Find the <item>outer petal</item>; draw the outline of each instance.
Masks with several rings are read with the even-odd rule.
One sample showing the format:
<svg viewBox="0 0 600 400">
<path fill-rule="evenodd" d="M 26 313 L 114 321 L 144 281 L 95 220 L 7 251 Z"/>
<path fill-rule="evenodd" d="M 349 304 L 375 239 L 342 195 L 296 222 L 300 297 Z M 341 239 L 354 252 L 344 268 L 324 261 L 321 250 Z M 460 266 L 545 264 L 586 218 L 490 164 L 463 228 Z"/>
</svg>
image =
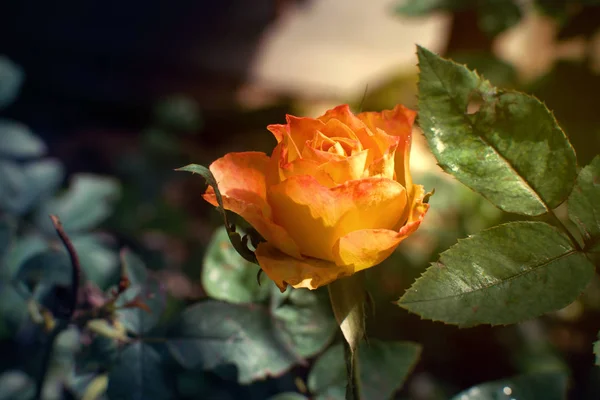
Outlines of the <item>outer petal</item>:
<svg viewBox="0 0 600 400">
<path fill-rule="evenodd" d="M 261 267 L 266 274 L 272 279 L 282 292 L 285 291 L 287 284 L 291 285 L 295 288 L 301 288 L 316 289 L 342 277 L 351 275 L 353 273 L 352 269 L 337 265 L 328 261 L 311 258 L 307 258 L 300 260 L 289 256 L 279 251 L 273 246 L 268 243 L 260 243 L 255 253 Z"/>
<path fill-rule="evenodd" d="M 297 257 L 301 257 L 298 247 L 284 229 L 273 222 L 271 218 L 271 209 L 266 200 L 266 194 L 265 173 L 270 159 L 263 153 L 255 152 L 243 152 L 241 153 L 230 153 L 212 163 L 210 169 L 216 180 L 223 198 L 224 208 L 238 214 L 254 227 L 266 240 L 272 243 L 286 253 Z M 209 187 L 203 197 L 207 201 L 215 206 L 218 206 L 213 188 Z"/>
<path fill-rule="evenodd" d="M 430 205 L 422 203 L 424 192 L 423 187 L 418 184 L 415 188 L 418 196 L 417 200 L 410 209 L 408 221 L 397 231 L 385 229 L 370 229 L 358 230 L 350 233 L 339 239 L 335 246 L 335 260 L 336 264 L 345 266 L 350 268 L 355 272 L 377 265 L 389 257 L 399 244 L 419 227 Z"/>
<path fill-rule="evenodd" d="M 341 185 L 330 188 L 320 185 L 313 176 L 295 176 L 269 189 L 268 200 L 272 208 L 274 221 L 283 227 L 298 245 L 302 254 L 311 257 L 332 261 L 334 260 L 333 248 L 339 238 L 355 230 L 368 229 L 391 229 L 398 224 L 404 213 L 407 203 L 406 190 L 397 181 L 381 178 L 371 178 L 349 181 Z"/>
<path fill-rule="evenodd" d="M 390 135 L 399 137 L 398 149 L 396 149 L 395 164 L 395 168 L 397 180 L 406 187 L 410 196 L 412 193 L 412 179 L 410 174 L 409 165 L 410 153 L 412 134 L 412 127 L 416 116 L 416 112 L 407 108 L 402 105 L 398 105 L 392 110 L 387 110 L 380 112 L 366 112 L 356 115 L 360 120 L 373 131 L 381 130 Z"/>
<path fill-rule="evenodd" d="M 301 150 L 307 140 L 311 140 L 313 137 L 315 132 L 324 128 L 325 124 L 321 121 L 316 119 L 303 117 L 296 117 L 288 114 L 286 117 L 286 124 L 276 124 L 268 125 L 267 129 L 272 132 L 278 142 L 281 142 L 286 135 L 291 135 L 292 140 L 294 141 Z"/>
</svg>

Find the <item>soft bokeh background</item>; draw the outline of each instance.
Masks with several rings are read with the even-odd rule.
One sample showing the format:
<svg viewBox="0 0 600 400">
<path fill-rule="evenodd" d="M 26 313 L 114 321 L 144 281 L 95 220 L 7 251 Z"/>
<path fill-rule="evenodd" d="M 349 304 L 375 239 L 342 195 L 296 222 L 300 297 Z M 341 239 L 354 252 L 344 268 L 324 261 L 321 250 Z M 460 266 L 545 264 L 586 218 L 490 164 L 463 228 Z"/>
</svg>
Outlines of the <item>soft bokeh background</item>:
<svg viewBox="0 0 600 400">
<path fill-rule="evenodd" d="M 0 111 L 1 118 L 21 122 L 47 144 L 47 156 L 60 162 L 57 186 L 66 188 L 77 174 L 84 173 L 107 177 L 108 181 L 84 191 L 82 213 L 105 213 L 96 231 L 111 237 L 108 244 L 88 250 L 108 268 L 116 266 L 115 250 L 126 246 L 139 255 L 167 292 L 166 319 L 209 295 L 201 279 L 206 250 L 221 220 L 219 214 L 201 199 L 204 181 L 172 170 L 192 162 L 207 165 L 227 152 L 254 150 L 270 152 L 276 143 L 264 126 L 283 122 L 286 114 L 317 116 L 336 104 L 349 103 L 357 110 L 382 110 L 400 103 L 417 108 L 416 43 L 476 69 L 499 87 L 516 89 L 537 95 L 552 111 L 574 145 L 580 165 L 586 165 L 600 150 L 600 114 L 597 109 L 600 86 L 600 4 L 563 0 L 540 6 L 528 1 L 518 2 L 522 15 L 513 22 L 500 1 L 490 11 L 468 7 L 410 16 L 397 10 L 402 1 L 318 0 L 243 0 L 160 2 L 155 0 L 122 2 L 44 2 L 23 0 L 0 5 L 0 79 L 7 94 L 14 90 L 15 100 Z M 376 306 L 368 321 L 369 337 L 385 340 L 412 340 L 423 345 L 422 357 L 396 398 L 427 399 L 446 398 L 479 383 L 532 371 L 564 370 L 571 374 L 572 398 L 597 398 L 600 394 L 600 375 L 593 365 L 592 343 L 600 327 L 600 283 L 595 282 L 578 302 L 556 313 L 515 326 L 462 329 L 419 319 L 393 304 L 437 255 L 461 238 L 513 217 L 502 213 L 440 171 L 417 128 L 411 165 L 416 181 L 435 191 L 431 210 L 419 232 L 401 245 L 396 254 L 368 275 Z M 302 391 L 310 365 L 295 367 L 283 376 L 248 386 L 232 384 L 231 373 L 212 374 L 201 388 L 184 398 L 264 398 L 282 391 Z M 0 361 L 0 372 L 15 367 Z M 0 192 L 9 187 L 0 177 Z M 37 218 L 23 212 L 26 221 Z"/>
</svg>

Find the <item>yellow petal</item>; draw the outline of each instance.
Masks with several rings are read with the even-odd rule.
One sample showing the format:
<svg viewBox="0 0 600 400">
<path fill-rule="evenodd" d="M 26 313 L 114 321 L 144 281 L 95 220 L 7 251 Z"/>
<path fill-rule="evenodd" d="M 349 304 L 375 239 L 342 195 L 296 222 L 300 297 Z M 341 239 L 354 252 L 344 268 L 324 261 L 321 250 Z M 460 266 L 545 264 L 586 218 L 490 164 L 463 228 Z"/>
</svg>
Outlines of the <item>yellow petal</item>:
<svg viewBox="0 0 600 400">
<path fill-rule="evenodd" d="M 268 243 L 260 243 L 255 253 L 259 263 L 264 272 L 272 279 L 282 292 L 285 291 L 287 284 L 297 288 L 317 289 L 318 287 L 326 285 L 342 277 L 351 275 L 352 271 L 347 268 L 338 266 L 332 262 L 311 258 L 297 259 L 284 254 L 275 247 Z"/>
<path fill-rule="evenodd" d="M 240 153 L 230 153 L 212 163 L 210 169 L 214 175 L 223 198 L 224 208 L 238 214 L 256 229 L 266 240 L 271 242 L 284 252 L 296 257 L 301 257 L 298 247 L 284 229 L 273 222 L 271 209 L 266 200 L 266 190 L 265 173 L 270 159 L 263 153 L 255 152 L 244 152 Z M 213 205 L 218 206 L 213 188 L 209 187 L 203 197 L 207 201 Z"/>
<path fill-rule="evenodd" d="M 358 230 L 350 233 L 341 238 L 335 246 L 335 260 L 336 264 L 345 266 L 352 269 L 355 272 L 377 265 L 389 257 L 399 244 L 403 240 L 412 234 L 420 225 L 430 205 L 422 203 L 423 193 L 422 186 L 415 186 L 420 195 L 419 201 L 410 209 L 408 221 L 398 231 L 385 229 L 372 229 Z"/>
<path fill-rule="evenodd" d="M 380 178 L 371 178 L 349 181 L 341 185 L 330 188 L 321 185 L 313 176 L 294 176 L 279 184 L 272 186 L 268 193 L 268 200 L 273 212 L 273 220 L 288 232 L 300 249 L 303 255 L 330 261 L 334 260 L 333 247 L 340 238 L 355 230 L 368 229 L 392 229 L 404 214 L 407 201 L 405 189 L 396 181 Z"/>
</svg>

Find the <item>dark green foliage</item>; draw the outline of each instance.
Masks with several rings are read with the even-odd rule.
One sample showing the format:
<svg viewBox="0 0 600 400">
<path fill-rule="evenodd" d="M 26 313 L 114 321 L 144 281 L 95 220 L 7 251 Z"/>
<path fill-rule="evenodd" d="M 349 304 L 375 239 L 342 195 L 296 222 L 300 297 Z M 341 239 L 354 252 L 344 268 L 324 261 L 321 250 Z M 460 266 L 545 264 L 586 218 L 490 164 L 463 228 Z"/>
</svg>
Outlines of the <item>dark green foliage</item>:
<svg viewBox="0 0 600 400">
<path fill-rule="evenodd" d="M 471 400 L 512 398 L 526 400 L 533 400 L 542 398 L 549 400 L 561 400 L 566 398 L 567 388 L 567 376 L 563 373 L 541 373 L 518 376 L 510 379 L 486 383 L 471 388 L 454 396 L 451 400 Z"/>
</svg>

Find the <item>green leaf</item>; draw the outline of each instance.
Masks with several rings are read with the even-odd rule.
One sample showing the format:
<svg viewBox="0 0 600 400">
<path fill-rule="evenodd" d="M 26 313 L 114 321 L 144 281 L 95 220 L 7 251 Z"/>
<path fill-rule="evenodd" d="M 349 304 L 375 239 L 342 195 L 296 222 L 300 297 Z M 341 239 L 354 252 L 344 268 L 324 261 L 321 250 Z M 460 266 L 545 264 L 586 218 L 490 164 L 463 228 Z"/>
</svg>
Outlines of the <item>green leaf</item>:
<svg viewBox="0 0 600 400">
<path fill-rule="evenodd" d="M 72 277 L 72 266 L 71 261 L 68 255 L 65 251 L 53 249 L 47 249 L 28 258 L 21 266 L 16 276 L 16 280 L 28 283 L 32 287 L 40 283 L 49 285 L 70 286 Z"/>
<path fill-rule="evenodd" d="M 255 304 L 239 305 L 209 300 L 189 307 L 181 314 L 167 344 L 174 357 L 186 368 L 202 367 L 204 369 L 213 369 L 219 366 L 230 364 L 236 365 L 238 372 L 238 381 L 243 384 L 270 376 L 278 376 L 288 370 L 292 365 L 305 362 L 303 355 L 312 354 L 315 349 L 321 349 L 331 338 L 333 324 L 324 324 L 319 319 L 319 310 L 308 311 L 308 307 L 304 314 L 292 319 L 293 310 L 278 309 L 272 314 L 268 308 Z M 312 315 L 316 316 L 310 325 L 306 326 Z"/>
<path fill-rule="evenodd" d="M 566 398 L 567 386 L 567 377 L 564 373 L 558 372 L 525 375 L 519 376 L 509 379 L 490 382 L 475 386 L 454 396 L 451 400 L 463 400 L 506 399 L 533 400 L 539 399 L 550 400 L 561 400 Z"/>
<path fill-rule="evenodd" d="M 235 231 L 234 226 L 229 221 L 226 211 L 223 206 L 223 200 L 216 181 L 211 171 L 207 168 L 203 166 L 195 164 L 191 164 L 175 170 L 178 171 L 184 171 L 194 173 L 201 175 L 214 190 L 218 205 L 219 205 L 218 209 L 223 216 L 225 226 L 229 235 L 229 238 L 233 246 L 242 257 L 248 261 L 258 265 L 258 262 L 254 253 L 247 246 L 243 241 L 241 235 Z"/>
<path fill-rule="evenodd" d="M 46 146 L 42 140 L 35 135 L 24 125 L 14 121 L 4 120 L 0 120 L 0 157 L 12 157 L 16 158 L 31 157 L 38 157 L 44 155 L 47 150 Z"/>
<path fill-rule="evenodd" d="M 221 227 L 216 230 L 208 246 L 204 259 L 202 273 L 202 284 L 207 294 L 216 299 L 234 303 L 243 303 L 262 302 L 268 297 L 271 285 L 263 283 L 261 286 L 257 281 L 257 274 L 260 269 L 257 265 L 243 259 L 233 247 L 229 239 L 226 227 Z"/>
<path fill-rule="evenodd" d="M 69 189 L 64 193 L 44 203 L 36 217 L 38 225 L 47 233 L 54 234 L 54 229 L 48 217 L 49 214 L 58 215 L 66 231 L 70 233 L 92 229 L 105 220 L 112 212 L 113 204 L 120 195 L 120 185 L 114 178 L 104 177 L 88 174 L 77 174 L 72 180 Z"/>
<path fill-rule="evenodd" d="M 128 249 L 123 249 L 121 253 L 121 262 L 122 274 L 124 273 L 127 278 L 132 286 L 136 285 L 140 285 L 146 283 L 148 276 L 148 272 L 145 264 L 140 257 Z"/>
<path fill-rule="evenodd" d="M 591 164 L 581 170 L 578 177 L 574 188 L 568 200 L 568 207 L 569 217 L 578 227 L 584 238 L 586 245 L 592 246 L 600 241 L 600 155 L 594 158 Z"/>
<path fill-rule="evenodd" d="M 16 98 L 22 84 L 24 76 L 22 69 L 9 59 L 4 56 L 0 56 L 0 108 L 3 108 L 12 103 Z"/>
<path fill-rule="evenodd" d="M 477 2 L 478 14 L 478 24 L 482 31 L 493 37 L 517 24 L 520 20 L 522 16 L 521 10 L 514 0 L 485 0 L 487 1 Z"/>
<path fill-rule="evenodd" d="M 583 253 L 578 253 L 567 237 L 555 228 L 543 222 L 512 222 L 483 231 L 459 242 L 441 254 L 439 261 L 434 263 L 406 292 L 399 301 L 398 305 L 427 319 L 436 320 L 465 327 L 481 324 L 495 325 L 516 323 L 564 307 L 569 304 L 582 292 L 593 276 L 594 266 Z"/>
<path fill-rule="evenodd" d="M 126 347 L 121 353 L 117 363 L 110 369 L 107 393 L 108 398 L 113 399 L 126 400 L 173 399 L 169 384 L 166 380 L 161 358 L 159 353 L 151 346 L 142 342 L 136 342 Z"/>
<path fill-rule="evenodd" d="M 0 281 L 0 339 L 13 337 L 27 318 L 27 300 L 11 285 L 8 282 Z"/>
<path fill-rule="evenodd" d="M 398 391 L 418 360 L 421 350 L 421 346 L 411 342 L 387 342 L 376 340 L 371 340 L 367 343 L 362 341 L 358 349 L 358 362 L 360 374 L 360 386 L 362 398 L 367 399 L 390 399 L 396 391 Z M 317 359 L 308 376 L 308 388 L 315 396 L 315 400 L 332 400 L 345 398 L 346 380 L 343 349 L 341 343 L 333 346 Z"/>
<path fill-rule="evenodd" d="M 14 228 L 12 223 L 5 217 L 0 218 L 0 266 L 3 266 L 3 262 L 6 255 L 9 251 L 13 237 L 13 230 Z"/>
<path fill-rule="evenodd" d="M 539 100 L 521 93 L 498 90 L 465 67 L 441 58 L 422 47 L 418 47 L 420 72 L 419 89 L 419 121 L 431 149 L 443 169 L 454 176 L 461 182 L 482 195 L 502 210 L 527 215 L 540 215 L 556 207 L 565 200 L 570 192 L 576 177 L 576 160 L 574 150 L 552 115 Z"/>
<path fill-rule="evenodd" d="M 400 14 L 407 16 L 422 16 L 439 11 L 457 11 L 463 9 L 472 4 L 472 0 L 403 0 L 400 5 L 396 6 L 395 11 Z"/>
<path fill-rule="evenodd" d="M 490 81 L 493 85 L 505 87 L 516 85 L 518 78 L 516 69 L 510 64 L 494 56 L 493 54 L 481 51 L 466 51 L 464 52 L 451 53 L 449 57 L 456 62 L 460 64 L 464 64 L 468 68 L 476 71 Z"/>
<path fill-rule="evenodd" d="M 129 331 L 139 335 L 147 333 L 156 326 L 160 319 L 165 308 L 166 302 L 166 297 L 165 290 L 158 281 L 150 280 L 143 284 L 137 284 L 132 286 L 122 293 L 118 300 L 119 306 L 137 298 L 149 308 L 150 312 L 139 308 L 132 308 L 120 309 L 117 313 L 119 320 L 125 327 Z"/>
<path fill-rule="evenodd" d="M 28 375 L 18 370 L 10 370 L 0 374 L 0 400 L 28 400 L 33 399 L 35 392 L 35 383 Z"/>
<path fill-rule="evenodd" d="M 17 238 L 10 248 L 6 257 L 4 265 L 2 269 L 0 269 L 0 278 L 7 279 L 13 279 L 24 261 L 48 248 L 48 245 L 44 239 L 36 235 L 28 235 Z"/>
<path fill-rule="evenodd" d="M 83 272 L 86 279 L 95 283 L 99 288 L 104 290 L 118 282 L 118 272 L 119 260 L 116 252 L 111 245 L 108 238 L 101 235 L 89 234 L 70 237 L 72 242 L 78 255 Z"/>
</svg>

